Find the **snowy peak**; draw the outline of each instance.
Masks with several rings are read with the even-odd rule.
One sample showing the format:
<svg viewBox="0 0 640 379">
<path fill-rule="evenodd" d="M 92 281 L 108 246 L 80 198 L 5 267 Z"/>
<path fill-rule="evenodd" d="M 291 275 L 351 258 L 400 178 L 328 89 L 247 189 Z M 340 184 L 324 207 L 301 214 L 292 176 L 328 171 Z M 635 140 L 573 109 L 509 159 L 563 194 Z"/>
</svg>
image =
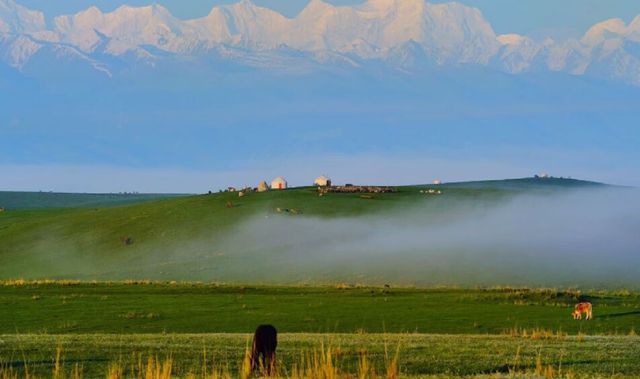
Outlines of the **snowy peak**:
<svg viewBox="0 0 640 379">
<path fill-rule="evenodd" d="M 369 0 L 357 7 L 358 12 L 364 17 L 373 18 L 379 18 L 384 17 L 393 11 L 399 4 L 394 0 Z M 410 0 L 406 1 L 410 3 Z"/>
<path fill-rule="evenodd" d="M 0 0 L 0 33 L 23 34 L 33 33 L 42 31 L 46 29 L 45 17 L 42 12 L 30 10 L 16 3 L 12 0 Z"/>
<path fill-rule="evenodd" d="M 60 16 L 54 19 L 54 40 L 73 45 L 85 52 L 92 52 L 108 38 L 107 53 L 120 54 L 145 46 L 150 46 L 171 52 L 188 52 L 203 46 L 228 45 L 265 50 L 286 46 L 306 51 L 318 51 L 329 50 L 341 53 L 351 53 L 364 58 L 379 58 L 389 51 L 410 41 L 417 42 L 440 62 L 470 63 L 485 62 L 498 46 L 493 31 L 477 9 L 454 3 L 433 5 L 423 0 L 369 0 L 361 5 L 336 7 L 319 0 L 312 0 L 296 18 L 290 19 L 270 9 L 258 6 L 248 0 L 242 0 L 234 4 L 214 7 L 207 17 L 184 21 L 174 18 L 167 9 L 157 5 L 142 7 L 122 6 L 109 13 L 103 13 L 95 6 L 74 15 Z"/>
<path fill-rule="evenodd" d="M 29 10 L 12 0 L 0 0 L 0 57 L 15 67 L 22 67 L 41 47 L 52 47 L 46 51 L 73 51 L 97 62 L 101 60 L 129 64 L 142 61 L 150 67 L 160 60 L 187 61 L 196 62 L 214 56 L 247 66 L 298 72 L 299 67 L 364 69 L 381 64 L 385 67 L 409 73 L 417 73 L 435 64 L 452 66 L 479 65 L 514 74 L 545 71 L 559 71 L 574 75 L 589 75 L 640 85 L 640 15 L 628 24 L 620 19 L 606 20 L 591 27 L 580 40 L 542 41 L 516 34 L 496 35 L 491 25 L 478 9 L 458 3 L 433 3 L 427 0 L 367 0 L 355 6 L 334 6 L 323 0 L 310 0 L 306 7 L 293 19 L 272 10 L 256 5 L 249 0 L 213 7 L 207 16 L 190 20 L 180 20 L 160 5 L 137 7 L 124 5 L 107 14 L 94 6 L 75 14 L 56 17 L 48 30 L 42 12 Z"/>
<path fill-rule="evenodd" d="M 106 50 L 116 54 L 132 50 L 141 45 L 152 45 L 161 46 L 169 44 L 171 40 L 182 33 L 182 22 L 176 18 L 165 8 L 158 5 L 142 7 L 122 6 L 110 13 L 102 13 L 98 8 L 93 7 L 71 16 L 59 16 L 54 19 L 54 32 L 59 36 L 59 40 L 79 47 L 82 51 L 91 52 L 102 40 L 103 36 L 110 40 Z"/>
<path fill-rule="evenodd" d="M 392 6 L 396 6 L 398 2 L 395 0 L 367 0 L 365 4 L 369 7 L 375 9 L 386 10 L 392 7 Z"/>
<path fill-rule="evenodd" d="M 499 35 L 497 38 L 498 42 L 503 45 L 517 45 L 526 41 L 528 38 L 518 34 L 516 34 L 510 33 L 512 34 L 507 34 Z"/>
<path fill-rule="evenodd" d="M 290 29 L 290 21 L 282 15 L 270 9 L 257 6 L 248 0 L 243 0 L 238 3 L 227 6 L 223 6 L 223 12 L 227 17 L 227 24 L 232 35 L 233 40 L 232 42 L 245 47 L 264 48 L 273 48 L 278 46 L 282 43 Z"/>
<path fill-rule="evenodd" d="M 371 0 L 354 7 L 335 7 L 318 0 L 314 0 L 305 8 L 293 22 L 294 31 L 289 34 L 296 37 L 285 42 L 289 45 L 312 50 L 330 49 L 346 53 L 350 52 L 365 58 L 383 57 L 390 51 L 411 41 L 419 43 L 439 62 L 467 63 L 486 62 L 497 47 L 493 30 L 477 9 L 453 3 L 435 5 L 422 0 Z"/>
<path fill-rule="evenodd" d="M 615 38 L 619 38 L 625 36 L 627 33 L 627 28 L 624 21 L 618 18 L 614 18 L 596 24 L 589 29 L 582 38 L 582 42 L 587 45 L 592 46 L 598 45 L 608 39 Z"/>
<path fill-rule="evenodd" d="M 422 0 L 369 0 L 355 8 L 362 14 L 371 17 L 377 17 L 379 18 L 388 16 L 399 11 L 404 12 L 411 10 L 418 13 L 422 13 L 427 3 Z"/>
<path fill-rule="evenodd" d="M 222 43 L 231 39 L 231 32 L 229 28 L 228 17 L 220 8 L 217 7 L 212 9 L 208 15 L 202 18 L 191 20 L 185 22 L 185 32 L 190 40 L 197 44 L 199 42 L 207 42 Z"/>
<path fill-rule="evenodd" d="M 322 14 L 333 11 L 334 6 L 322 0 L 311 0 L 303 9 L 298 16 L 305 14 Z"/>
<path fill-rule="evenodd" d="M 457 55 L 459 63 L 475 63 L 486 64 L 496 52 L 499 45 L 492 27 L 484 18 L 478 9 L 462 5 L 458 3 L 435 4 L 427 3 L 426 12 L 426 23 L 428 27 L 425 37 L 428 45 L 434 46 L 439 49 L 436 53 L 440 57 L 438 61 L 453 61 Z"/>
</svg>

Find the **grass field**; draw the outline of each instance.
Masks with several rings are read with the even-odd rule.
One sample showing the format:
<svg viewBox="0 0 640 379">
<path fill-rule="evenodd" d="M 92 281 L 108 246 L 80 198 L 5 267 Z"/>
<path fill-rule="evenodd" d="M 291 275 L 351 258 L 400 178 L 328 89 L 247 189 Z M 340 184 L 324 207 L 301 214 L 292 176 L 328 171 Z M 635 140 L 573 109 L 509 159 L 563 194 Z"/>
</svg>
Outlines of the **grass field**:
<svg viewBox="0 0 640 379">
<path fill-rule="evenodd" d="M 561 331 L 571 333 L 628 335 L 632 330 L 640 331 L 640 294 L 631 292 L 575 292 L 571 291 L 514 289 L 506 290 L 363 288 L 309 287 L 245 287 L 198 284 L 95 284 L 51 284 L 0 285 L 0 333 L 229 333 L 250 333 L 260 323 L 272 323 L 285 333 L 374 333 L 501 334 L 515 328 Z M 594 305 L 595 320 L 588 322 L 576 322 L 569 317 L 573 306 L 579 300 L 590 300 Z"/>
<path fill-rule="evenodd" d="M 300 364 L 302 354 L 331 350 L 333 363 L 342 373 L 358 373 L 358 361 L 365 353 L 371 366 L 384 377 L 386 348 L 388 360 L 397 353 L 399 370 L 402 377 L 507 377 L 511 378 L 524 376 L 537 378 L 636 377 L 640 374 L 640 338 L 625 336 L 596 336 L 535 339 L 524 337 L 473 335 L 376 334 L 280 334 L 278 349 L 279 364 L 284 374 L 290 373 L 294 364 Z M 161 360 L 171 357 L 173 377 L 185 377 L 190 373 L 203 378 L 202 370 L 212 371 L 215 366 L 228 367 L 236 376 L 242 365 L 244 354 L 252 336 L 244 334 L 216 334 L 194 335 L 183 334 L 127 335 L 98 334 L 94 335 L 0 335 L 0 353 L 5 365 L 22 374 L 26 365 L 31 376 L 51 377 L 54 371 L 57 349 L 61 350 L 61 370 L 69 374 L 79 364 L 85 377 L 105 377 L 109 366 L 116 362 L 130 375 L 135 372 L 141 359 L 143 368 L 150 356 Z"/>
<path fill-rule="evenodd" d="M 118 193 L 106 194 L 72 193 L 34 192 L 0 191 L 0 208 L 4 208 L 9 210 L 30 209 L 61 208 L 71 208 L 102 207 L 124 205 L 140 203 L 151 200 L 176 197 L 182 195 L 166 194 L 140 194 Z"/>
<path fill-rule="evenodd" d="M 525 207 L 535 207 L 533 200 L 599 185 L 575 180 L 518 180 L 454 184 L 437 187 L 443 195 L 426 195 L 420 186 L 400 187 L 398 193 L 362 197 L 356 194 L 330 194 L 320 197 L 312 187 L 243 196 L 233 192 L 155 200 L 136 204 L 87 207 L 11 209 L 0 214 L 0 281 L 0 326 L 0 379 L 27 378 L 217 378 L 246 377 L 246 350 L 255 326 L 269 322 L 279 329 L 278 355 L 280 375 L 291 379 L 386 378 L 640 378 L 640 291 L 621 289 L 616 280 L 638 268 L 606 272 L 604 285 L 544 289 L 492 287 L 501 283 L 515 284 L 535 266 L 498 275 L 500 266 L 509 267 L 512 252 L 481 266 L 473 255 L 483 250 L 474 245 L 467 251 L 443 251 L 441 255 L 424 255 L 423 251 L 399 254 L 394 245 L 377 244 L 377 236 L 368 234 L 370 228 L 399 235 L 394 244 L 411 237 L 403 231 L 415 223 L 435 227 L 461 216 L 476 215 L 527 194 Z M 338 239 L 360 234 L 371 254 L 349 256 L 360 247 L 348 244 L 341 250 L 311 249 L 328 235 Z M 588 300 L 594 304 L 594 321 L 573 320 L 570 314 L 575 303 Z M 580 268 L 573 262 L 546 255 L 549 265 L 563 277 Z M 423 285 L 444 277 L 464 287 Z M 491 287 L 464 285 L 468 279 L 486 278 Z M 482 226 L 464 223 L 465 233 Z M 268 243 L 275 229 L 281 241 Z M 317 228 L 335 230 L 315 237 Z M 454 229 L 452 241 L 466 238 Z M 437 266 L 440 256 L 451 262 Z M 544 255 L 534 255 L 535 261 L 544 261 Z"/>
<path fill-rule="evenodd" d="M 376 259 L 363 259 L 350 253 L 358 238 L 369 242 L 374 236 L 368 235 L 366 222 L 378 222 L 368 229 L 380 231 L 401 223 L 439 226 L 473 212 L 480 213 L 504 203 L 518 195 L 528 194 L 539 196 L 562 193 L 575 188 L 603 187 L 593 183 L 562 179 L 522 179 L 516 180 L 451 184 L 439 187 L 444 193 L 437 196 L 420 193 L 426 186 L 399 187 L 399 193 L 377 194 L 368 199 L 356 194 L 330 194 L 320 197 L 314 187 L 251 194 L 240 198 L 237 193 L 220 193 L 150 201 L 140 204 L 111 207 L 9 210 L 0 214 L 0 278 L 115 280 L 138 279 L 204 281 L 275 284 L 314 284 L 344 281 L 372 284 L 414 284 L 422 286 L 457 283 L 466 284 L 472 273 L 483 276 L 472 284 L 550 285 L 543 281 L 520 283 L 521 275 L 514 274 L 498 279 L 495 270 L 459 261 L 451 262 L 451 267 L 437 267 L 412 248 L 407 248 L 408 256 L 400 260 L 393 256 L 393 247 L 372 246 L 366 253 Z M 340 223 L 359 222 L 359 231 L 352 225 L 355 237 L 345 234 L 349 227 L 340 228 Z M 442 251 L 437 254 L 454 253 L 468 256 L 479 248 L 472 246 L 466 251 Z M 317 249 L 322 244 L 341 244 L 332 251 Z M 277 213 L 277 209 L 294 211 Z M 485 248 L 490 255 L 493 248 Z M 279 225 L 279 230 L 268 230 Z M 565 285 L 576 284 L 570 280 Z"/>
<path fill-rule="evenodd" d="M 145 363 L 149 356 L 172 360 L 172 371 L 175 378 L 203 371 L 205 356 L 209 369 L 215 363 L 236 371 L 240 366 L 253 329 L 260 323 L 273 323 L 280 331 L 279 355 L 282 367 L 291 369 L 303 353 L 331 349 L 335 363 L 344 372 L 357 373 L 358 361 L 365 351 L 370 364 L 380 373 L 385 369 L 384 350 L 393 356 L 398 346 L 400 371 L 406 377 L 437 375 L 448 377 L 502 374 L 509 375 L 553 371 L 556 377 L 609 377 L 614 374 L 631 377 L 640 374 L 640 339 L 634 333 L 640 329 L 640 294 L 626 291 L 613 292 L 599 291 L 580 293 L 569 291 L 522 289 L 467 290 L 461 289 L 430 289 L 295 287 L 232 287 L 202 284 L 156 283 L 5 283 L 0 288 L 0 361 L 15 373 L 23 373 L 25 364 L 31 375 L 50 376 L 55 364 L 56 350 L 61 349 L 62 369 L 69 373 L 76 364 L 81 365 L 85 377 L 103 377 L 114 361 L 130 372 L 141 358 Z M 595 320 L 575 321 L 570 318 L 571 307 L 576 301 L 586 299 L 593 301 Z"/>
</svg>

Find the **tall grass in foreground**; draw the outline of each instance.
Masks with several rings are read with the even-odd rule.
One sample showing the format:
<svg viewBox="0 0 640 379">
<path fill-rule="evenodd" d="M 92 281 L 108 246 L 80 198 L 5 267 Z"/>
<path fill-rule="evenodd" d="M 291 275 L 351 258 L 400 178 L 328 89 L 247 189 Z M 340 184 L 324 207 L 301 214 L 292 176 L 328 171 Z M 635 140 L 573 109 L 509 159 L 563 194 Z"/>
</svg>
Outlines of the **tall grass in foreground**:
<svg viewBox="0 0 640 379">
<path fill-rule="evenodd" d="M 385 349 L 384 366 L 383 370 L 377 370 L 370 360 L 367 351 L 363 350 L 359 353 L 357 366 L 352 370 L 346 369 L 341 366 L 339 359 L 339 350 L 321 345 L 319 349 L 308 351 L 302 351 L 299 359 L 287 366 L 278 361 L 275 373 L 268 376 L 263 368 L 258 368 L 257 372 L 252 372 L 251 367 L 250 351 L 247 349 L 241 362 L 237 365 L 235 370 L 227 364 L 217 364 L 208 361 L 205 353 L 198 367 L 194 367 L 185 374 L 177 374 L 174 370 L 174 361 L 171 355 L 161 358 L 151 355 L 143 359 L 142 355 L 138 356 L 134 363 L 128 365 L 119 360 L 109 363 L 105 373 L 106 379 L 123 379 L 127 378 L 144 379 L 170 379 L 175 378 L 198 379 L 230 379 L 234 378 L 247 379 L 251 378 L 298 379 L 359 379 L 378 378 L 397 379 L 400 373 L 399 368 L 399 346 L 392 356 Z M 84 378 L 82 367 L 76 364 L 69 370 L 65 371 L 60 347 L 56 353 L 50 377 L 56 379 L 80 379 Z M 20 370 L 12 365 L 0 363 L 0 379 L 37 379 L 31 372 L 27 362 Z"/>
<path fill-rule="evenodd" d="M 383 366 L 377 368 L 365 349 L 358 353 L 357 365 L 346 370 L 339 361 L 340 350 L 321 345 L 319 349 L 301 352 L 299 358 L 288 366 L 279 363 L 273 375 L 267 375 L 265 370 L 251 371 L 250 350 L 245 350 L 244 358 L 232 369 L 228 362 L 221 365 L 208 361 L 205 351 L 202 361 L 185 373 L 176 373 L 174 369 L 174 359 L 170 354 L 162 358 L 152 355 L 143 358 L 141 353 L 131 364 L 124 364 L 121 360 L 112 362 L 107 367 L 103 377 L 107 379 L 181 379 L 243 379 L 256 378 L 289 379 L 387 379 L 411 378 L 401 375 L 399 361 L 400 345 L 392 353 L 385 347 Z M 543 364 L 542 353 L 538 352 L 534 367 L 521 363 L 521 351 L 519 346 L 512 361 L 508 366 L 508 371 L 468 376 L 464 378 L 503 379 L 565 379 L 590 378 L 591 376 L 577 375 L 571 370 L 563 370 L 561 355 L 556 365 Z M 65 370 L 62 355 L 62 349 L 58 348 L 51 370 L 51 374 L 44 377 L 58 379 L 84 379 L 83 368 L 78 363 Z M 37 379 L 43 377 L 32 374 L 27 363 L 19 370 L 10 364 L 0 362 L 0 379 Z M 427 376 L 434 379 L 463 378 L 444 374 Z M 593 378 L 601 378 L 604 376 L 593 376 Z M 614 375 L 605 377 L 623 377 Z"/>
</svg>

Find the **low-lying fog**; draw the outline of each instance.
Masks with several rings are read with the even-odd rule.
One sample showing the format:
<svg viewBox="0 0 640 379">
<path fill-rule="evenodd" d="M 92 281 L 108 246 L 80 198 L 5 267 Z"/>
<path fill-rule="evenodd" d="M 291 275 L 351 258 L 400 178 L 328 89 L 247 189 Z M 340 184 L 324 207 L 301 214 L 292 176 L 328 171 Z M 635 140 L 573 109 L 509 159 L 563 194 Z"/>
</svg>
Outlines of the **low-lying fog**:
<svg viewBox="0 0 640 379">
<path fill-rule="evenodd" d="M 242 224 L 226 237 L 218 249 L 231 260 L 243 258 L 243 265 L 229 265 L 228 271 L 215 270 L 215 275 L 222 279 L 240 276 L 243 270 L 251 273 L 247 280 L 286 282 L 329 282 L 337 279 L 355 283 L 382 283 L 432 285 L 557 285 L 640 286 L 640 192 L 632 189 L 610 189 L 567 191 L 552 194 L 524 195 L 490 204 L 477 204 L 472 201 L 452 202 L 449 207 L 435 206 L 439 202 L 426 202 L 411 209 L 404 208 L 372 216 L 349 218 L 322 218 L 286 215 L 262 215 Z"/>
<path fill-rule="evenodd" d="M 499 285 L 625 287 L 640 288 L 640 190 L 610 187 L 586 190 L 540 190 L 528 195 L 471 197 L 448 194 L 446 188 L 441 196 L 425 195 L 425 199 L 380 213 L 357 217 L 323 217 L 277 213 L 272 209 L 256 210 L 255 216 L 225 231 L 212 230 L 184 241 L 174 237 L 137 244 L 124 251 L 90 250 L 103 236 L 64 237 L 65 226 L 51 225 L 31 237 L 38 243 L 33 252 L 15 252 L 25 259 L 11 260 L 0 272 L 6 277 L 45 278 L 69 278 L 91 280 L 146 279 L 251 283 L 308 284 L 345 282 L 356 284 L 495 286 Z"/>
</svg>

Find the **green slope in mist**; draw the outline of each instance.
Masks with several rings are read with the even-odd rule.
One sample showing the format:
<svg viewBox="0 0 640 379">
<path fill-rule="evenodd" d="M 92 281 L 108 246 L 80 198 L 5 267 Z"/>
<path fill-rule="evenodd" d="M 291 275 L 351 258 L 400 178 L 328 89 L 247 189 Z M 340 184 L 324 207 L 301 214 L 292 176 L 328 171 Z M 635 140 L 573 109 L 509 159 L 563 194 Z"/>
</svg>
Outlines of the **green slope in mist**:
<svg viewBox="0 0 640 379">
<path fill-rule="evenodd" d="M 564 179 L 515 179 L 511 180 L 446 184 L 439 186 L 442 195 L 429 195 L 419 191 L 435 186 L 400 186 L 397 193 L 375 194 L 369 198 L 354 194 L 329 194 L 319 197 L 315 188 L 300 188 L 262 193 L 251 193 L 241 198 L 237 193 L 220 193 L 152 200 L 132 205 L 84 208 L 6 210 L 0 214 L 0 279 L 21 278 L 66 278 L 92 280 L 145 279 L 169 279 L 237 282 L 294 283 L 350 281 L 379 282 L 389 280 L 388 276 L 366 277 L 366 272 L 354 272 L 353 266 L 333 266 L 328 262 L 320 262 L 316 271 L 294 264 L 289 268 L 290 255 L 282 253 L 272 246 L 261 250 L 260 236 L 236 228 L 251 220 L 266 220 L 277 223 L 281 220 L 334 219 L 366 219 L 378 214 L 384 220 L 384 215 L 423 212 L 427 222 L 438 222 L 438 218 L 460 203 L 478 204 L 482 206 L 498 204 L 515 195 L 525 193 L 547 194 L 578 187 L 591 187 L 598 184 Z M 232 235 L 253 248 L 230 246 L 226 241 Z M 397 282 L 415 283 L 414 278 L 397 273 Z M 377 264 L 384 266 L 390 262 L 381 259 Z"/>
</svg>

